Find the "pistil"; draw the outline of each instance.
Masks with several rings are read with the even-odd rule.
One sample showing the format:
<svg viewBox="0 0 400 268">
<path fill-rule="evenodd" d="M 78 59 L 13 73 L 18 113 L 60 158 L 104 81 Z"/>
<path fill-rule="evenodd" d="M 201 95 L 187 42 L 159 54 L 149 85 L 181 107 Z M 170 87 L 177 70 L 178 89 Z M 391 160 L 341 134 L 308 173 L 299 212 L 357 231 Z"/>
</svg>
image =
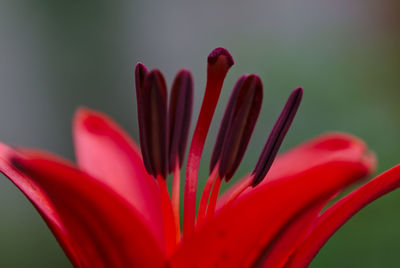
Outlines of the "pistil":
<svg viewBox="0 0 400 268">
<path fill-rule="evenodd" d="M 184 204 L 183 229 L 183 238 L 191 236 L 194 230 L 196 205 L 197 181 L 198 171 L 201 157 L 205 141 L 214 112 L 217 104 L 225 77 L 228 71 L 234 62 L 229 52 L 222 48 L 217 48 L 208 56 L 207 81 L 205 93 L 198 120 L 195 128 L 188 156 L 185 181 Z"/>
</svg>

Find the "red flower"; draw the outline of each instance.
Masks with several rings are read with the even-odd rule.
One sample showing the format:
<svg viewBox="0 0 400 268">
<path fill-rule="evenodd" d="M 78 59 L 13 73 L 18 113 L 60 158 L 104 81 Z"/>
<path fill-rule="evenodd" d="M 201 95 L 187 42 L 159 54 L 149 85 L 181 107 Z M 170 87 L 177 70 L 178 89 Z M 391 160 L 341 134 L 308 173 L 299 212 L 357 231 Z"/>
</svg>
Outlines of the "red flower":
<svg viewBox="0 0 400 268">
<path fill-rule="evenodd" d="M 77 165 L 47 153 L 25 149 L 15 150 L 0 143 L 0 169 L 29 199 L 40 213 L 75 267 L 250 267 L 257 265 L 264 267 L 306 267 L 328 238 L 356 212 L 377 198 L 397 188 L 400 183 L 400 166 L 395 167 L 367 183 L 322 212 L 323 207 L 344 188 L 368 175 L 374 168 L 375 160 L 362 141 L 347 134 L 337 133 L 326 134 L 303 144 L 274 159 L 300 103 L 302 88 L 294 90 L 273 129 L 252 172 L 218 198 L 219 187 L 223 179 L 229 181 L 242 159 L 259 113 L 262 99 L 262 83 L 257 75 L 245 75 L 238 80 L 225 112 L 211 160 L 210 176 L 204 188 L 195 222 L 197 177 L 202 150 L 226 73 L 233 64 L 232 58 L 226 50 L 220 48 L 213 51 L 208 58 L 207 85 L 204 99 L 189 150 L 185 180 L 183 227 L 183 237 L 180 236 L 179 211 L 179 176 L 184 157 L 191 115 L 193 92 L 193 82 L 189 71 L 181 70 L 174 81 L 169 106 L 164 78 L 158 70 L 149 71 L 140 63 L 136 69 L 136 80 L 141 147 L 141 151 L 123 130 L 106 115 L 86 109 L 80 109 L 75 116 L 74 135 Z M 166 185 L 166 178 L 169 173 L 174 173 L 171 200 Z"/>
</svg>

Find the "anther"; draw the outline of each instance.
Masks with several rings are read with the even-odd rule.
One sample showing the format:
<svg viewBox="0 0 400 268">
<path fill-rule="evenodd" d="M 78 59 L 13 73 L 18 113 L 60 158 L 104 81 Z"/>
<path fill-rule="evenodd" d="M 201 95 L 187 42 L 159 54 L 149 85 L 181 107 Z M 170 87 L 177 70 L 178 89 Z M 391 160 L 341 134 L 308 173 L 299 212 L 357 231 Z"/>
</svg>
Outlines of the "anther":
<svg viewBox="0 0 400 268">
<path fill-rule="evenodd" d="M 168 171 L 169 173 L 173 172 L 177 164 L 181 167 L 183 162 L 189 131 L 193 102 L 193 81 L 191 73 L 186 70 L 181 70 L 177 75 L 173 83 L 170 100 L 169 111 L 169 152 L 168 150 L 169 158 L 169 166 Z"/>
<path fill-rule="evenodd" d="M 252 173 L 253 179 L 251 185 L 254 187 L 258 185 L 265 177 L 269 170 L 276 156 L 278 151 L 289 128 L 295 116 L 301 101 L 303 93 L 303 88 L 297 88 L 292 92 L 287 101 L 284 107 L 269 136 L 261 154 L 255 167 Z"/>
<path fill-rule="evenodd" d="M 140 133 L 140 139 L 141 149 L 145 166 L 148 172 L 155 177 L 160 174 L 165 179 L 167 172 L 167 93 L 165 79 L 159 70 L 153 70 L 146 75 L 146 71 L 143 65 L 138 65 L 136 69 L 136 79 L 138 103 L 138 114 Z"/>
<path fill-rule="evenodd" d="M 136 88 L 140 88 L 143 87 L 144 82 L 147 75 L 148 75 L 148 71 L 144 64 L 138 62 L 135 68 L 135 82 Z"/>
<path fill-rule="evenodd" d="M 210 175 L 214 169 L 216 165 L 220 159 L 221 154 L 224 143 L 225 137 L 231 121 L 233 107 L 236 101 L 238 93 L 247 75 L 242 75 L 237 81 L 233 89 L 229 100 L 224 113 L 223 118 L 221 122 L 217 137 L 211 158 L 210 164 L 210 168 L 209 173 L 210 171 Z"/>
<path fill-rule="evenodd" d="M 139 62 L 136 66 L 135 71 L 135 79 L 137 106 L 138 121 L 139 129 L 139 136 L 141 145 L 141 149 L 143 160 L 145 167 L 149 174 L 153 174 L 151 165 L 150 164 L 150 158 L 148 154 L 147 150 L 144 150 L 144 144 L 147 144 L 147 136 L 146 136 L 144 123 L 145 121 L 143 111 L 144 110 L 143 105 L 143 88 L 144 82 L 148 74 L 148 71 L 145 65 Z"/>
<path fill-rule="evenodd" d="M 263 96 L 263 88 L 262 83 L 259 77 L 255 75 L 242 76 L 238 81 L 233 91 L 226 110 L 219 132 L 215 149 L 214 149 L 212 159 L 215 163 L 219 157 L 220 164 L 219 167 L 219 176 L 221 179 L 225 177 L 226 182 L 230 180 L 238 167 L 243 157 L 246 150 L 260 112 Z"/>
</svg>

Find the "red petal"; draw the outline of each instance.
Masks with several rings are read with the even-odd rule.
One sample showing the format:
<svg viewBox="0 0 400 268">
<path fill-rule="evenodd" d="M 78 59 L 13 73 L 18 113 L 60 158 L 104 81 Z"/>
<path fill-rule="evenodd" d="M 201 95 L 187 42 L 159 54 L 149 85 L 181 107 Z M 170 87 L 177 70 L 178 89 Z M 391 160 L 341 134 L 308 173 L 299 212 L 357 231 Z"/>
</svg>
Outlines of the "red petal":
<svg viewBox="0 0 400 268">
<path fill-rule="evenodd" d="M 264 255 L 259 258 L 258 263 L 263 265 L 259 267 L 269 268 L 272 267 L 283 267 L 285 263 L 287 263 L 289 257 L 295 250 L 300 243 L 302 243 L 309 233 L 312 228 L 315 221 L 321 211 L 329 199 L 325 199 L 309 207 L 301 213 L 294 218 L 278 235 L 275 239 L 275 241 L 269 245 Z M 258 253 L 259 257 L 261 255 Z"/>
<path fill-rule="evenodd" d="M 345 159 L 351 161 L 359 161 L 367 149 L 365 143 L 358 138 L 344 133 L 335 132 L 333 133 L 328 133 L 312 139 L 278 156 L 275 160 L 265 179 L 260 184 L 258 187 L 271 181 L 290 176 L 322 164 L 339 159 Z M 240 181 L 232 186 L 219 200 L 218 208 L 220 208 L 226 199 L 235 188 L 239 186 L 242 182 Z M 364 162 L 372 172 L 375 167 L 375 159 L 370 155 L 368 155 Z M 252 191 L 251 187 L 242 194 L 242 196 Z"/>
<path fill-rule="evenodd" d="M 74 122 L 74 138 L 77 161 L 80 168 L 109 186 L 121 196 L 130 202 L 143 216 L 148 226 L 159 241 L 160 245 L 164 245 L 160 192 L 154 179 L 146 172 L 138 147 L 121 128 L 107 116 L 100 113 L 86 109 L 80 109 L 76 114 Z"/>
<path fill-rule="evenodd" d="M 294 253 L 286 267 L 307 267 L 317 253 L 326 242 L 347 220 L 364 207 L 378 198 L 400 187 L 400 165 L 398 165 L 393 168 L 385 172 L 340 200 L 321 215 L 312 231 L 305 241 Z"/>
<path fill-rule="evenodd" d="M 46 223 L 57 239 L 66 254 L 74 265 L 76 267 L 81 267 L 77 254 L 71 244 L 71 242 L 64 226 L 59 217 L 58 213 L 49 199 L 39 185 L 29 177 L 19 172 L 9 161 L 10 157 L 16 154 L 12 149 L 1 143 L 0 144 L 0 172 L 6 176 L 23 192 L 36 208 L 44 219 Z"/>
<path fill-rule="evenodd" d="M 325 134 L 310 140 L 279 156 L 275 161 L 264 181 L 279 179 L 279 178 L 292 175 L 318 165 L 337 159 L 345 159 L 351 161 L 358 161 L 365 154 L 366 157 L 364 162 L 370 171 L 375 170 L 375 161 L 374 157 L 366 152 L 367 148 L 364 142 L 360 139 L 349 134 L 337 132 Z"/>
<path fill-rule="evenodd" d="M 195 264 L 199 267 L 213 267 L 218 265 L 222 267 L 239 267 L 251 263 L 260 257 L 258 253 L 263 252 L 278 234 L 294 219 L 318 203 L 328 199 L 339 190 L 358 179 L 366 175 L 370 170 L 370 158 L 364 159 L 365 148 L 356 154 L 352 151 L 338 156 L 313 167 L 300 171 L 297 167 L 297 173 L 285 175 L 279 179 L 266 181 L 247 194 L 243 196 L 229 207 L 222 208 L 215 218 L 207 223 L 189 240 L 178 250 L 171 260 L 172 267 L 188 267 Z M 302 157 L 300 153 L 295 160 Z"/>
<path fill-rule="evenodd" d="M 308 163 L 311 166 L 336 157 L 341 154 L 352 155 L 359 157 L 361 152 L 365 150 L 365 144 L 360 140 L 347 134 L 337 133 L 332 133 L 318 138 L 308 142 L 300 146 L 281 156 L 278 163 L 278 168 L 285 165 L 284 161 L 290 161 L 295 155 L 302 152 L 303 156 L 298 159 L 295 163 L 299 169 L 304 168 L 303 161 Z M 310 207 L 309 211 L 305 211 L 294 219 L 277 238 L 262 263 L 262 267 L 282 267 L 288 260 L 290 256 L 295 250 L 299 244 L 303 242 L 306 237 L 315 223 L 320 212 L 326 202 L 321 202 L 320 207 Z M 279 171 L 275 165 L 275 173 L 270 179 L 279 179 Z M 371 161 L 366 163 L 371 169 L 374 165 L 374 158 L 372 155 Z M 294 169 L 282 169 L 283 171 L 296 172 Z M 313 155 L 317 156 L 314 159 Z"/>
<path fill-rule="evenodd" d="M 34 180 L 48 196 L 59 216 L 68 234 L 74 248 L 79 255 L 83 267 L 164 267 L 165 263 L 164 254 L 141 216 L 133 206 L 106 185 L 80 171 L 69 164 L 52 156 L 45 155 L 44 153 L 26 152 L 26 158 L 14 157 L 13 162 L 15 166 Z"/>
</svg>

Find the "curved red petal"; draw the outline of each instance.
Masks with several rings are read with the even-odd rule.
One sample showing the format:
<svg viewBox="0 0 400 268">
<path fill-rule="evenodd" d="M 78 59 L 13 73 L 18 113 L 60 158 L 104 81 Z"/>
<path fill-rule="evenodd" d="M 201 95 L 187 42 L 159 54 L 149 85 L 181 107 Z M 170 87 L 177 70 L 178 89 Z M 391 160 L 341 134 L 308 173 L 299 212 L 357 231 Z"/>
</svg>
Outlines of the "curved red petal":
<svg viewBox="0 0 400 268">
<path fill-rule="evenodd" d="M 242 197 L 230 206 L 222 208 L 217 215 L 194 234 L 193 238 L 186 241 L 171 259 L 171 267 L 188 267 L 192 265 L 196 267 L 241 267 L 247 264 L 251 264 L 259 258 L 259 253 L 263 252 L 284 227 L 308 208 L 324 200 L 328 199 L 339 190 L 361 177 L 365 176 L 369 171 L 368 164 L 364 161 L 363 154 L 359 154 L 359 159 L 338 158 L 300 172 L 261 184 L 250 193 Z"/>
<path fill-rule="evenodd" d="M 273 180 L 303 171 L 317 165 L 337 159 L 345 159 L 351 161 L 358 161 L 363 157 L 364 164 L 366 165 L 371 173 L 375 168 L 375 157 L 369 153 L 366 144 L 360 139 L 347 133 L 333 132 L 331 133 L 327 133 L 310 140 L 279 156 L 275 161 L 264 181 Z"/>
<path fill-rule="evenodd" d="M 326 242 L 347 220 L 364 207 L 378 198 L 400 187 L 400 165 L 397 165 L 359 188 L 343 198 L 336 203 L 320 216 L 315 226 L 310 234 L 304 242 L 297 249 L 290 259 L 289 263 L 284 267 L 297 267 L 295 268 L 307 267 L 317 253 Z"/>
<path fill-rule="evenodd" d="M 10 161 L 12 156 L 16 155 L 16 152 L 4 144 L 0 143 L 0 172 L 10 179 L 25 195 L 35 207 L 41 215 L 68 257 L 75 267 L 82 267 L 77 254 L 71 244 L 71 241 L 67 232 L 56 210 L 44 191 L 42 189 L 34 180 L 17 170 Z"/>
<path fill-rule="evenodd" d="M 365 144 L 359 139 L 347 134 L 339 133 L 331 133 L 319 137 L 304 144 L 281 156 L 280 161 L 275 169 L 275 174 L 272 174 L 272 180 L 279 179 L 280 173 L 279 167 L 284 165 L 284 161 L 288 161 L 297 154 L 304 154 L 296 162 L 298 168 L 303 168 L 302 161 L 306 162 L 311 166 L 339 156 L 337 155 L 345 154 L 349 157 L 360 157 L 366 149 Z M 317 218 L 323 206 L 328 199 L 321 203 L 322 207 L 316 208 L 310 207 L 308 211 L 304 211 L 303 214 L 297 216 L 282 232 L 276 239 L 270 250 L 262 262 L 262 267 L 282 267 L 288 260 L 290 256 L 295 250 L 299 244 L 303 242 Z M 375 160 L 374 155 L 369 155 L 370 159 L 366 158 L 365 162 L 370 169 L 374 168 Z M 289 169 L 289 172 L 297 172 L 293 169 Z M 282 168 L 283 172 L 287 171 Z"/>
<path fill-rule="evenodd" d="M 370 171 L 371 173 L 375 168 L 375 159 L 372 155 L 367 153 L 367 148 L 364 142 L 358 138 L 346 133 L 332 132 L 314 138 L 292 149 L 277 156 L 266 177 L 256 188 L 260 187 L 265 184 L 271 181 L 290 176 L 325 163 L 339 159 L 351 161 L 358 161 L 365 156 L 363 161 Z M 244 177 L 242 180 L 235 184 L 221 196 L 217 207 L 220 208 L 226 199 L 233 191 L 237 187 L 245 180 L 249 178 Z M 247 194 L 255 189 L 250 188 L 242 194 L 242 196 Z"/>
<path fill-rule="evenodd" d="M 165 267 L 165 256 L 157 241 L 152 234 L 143 218 L 133 206 L 109 187 L 83 172 L 77 169 L 67 162 L 45 154 L 37 152 L 25 151 L 23 157 L 15 157 L 12 162 L 19 170 L 33 179 L 44 191 L 56 210 L 70 238 L 73 247 L 79 255 L 80 261 L 84 267 Z"/>
<path fill-rule="evenodd" d="M 160 192 L 154 179 L 146 172 L 138 147 L 121 128 L 111 119 L 102 113 L 89 110 L 90 109 L 82 108 L 77 111 L 74 121 L 74 136 L 75 148 L 78 166 L 83 170 L 108 185 L 122 197 L 129 201 L 143 216 L 147 224 L 159 241 L 160 245 L 164 244 L 161 203 Z"/>
<path fill-rule="evenodd" d="M 302 243 L 312 228 L 319 214 L 327 202 L 331 198 L 326 198 L 307 208 L 296 216 L 290 222 L 286 227 L 284 227 L 274 240 L 262 254 L 256 252 L 259 256 L 257 262 L 260 267 L 268 268 L 275 267 L 283 267 L 292 253 L 294 252 L 298 245 Z"/>
</svg>

